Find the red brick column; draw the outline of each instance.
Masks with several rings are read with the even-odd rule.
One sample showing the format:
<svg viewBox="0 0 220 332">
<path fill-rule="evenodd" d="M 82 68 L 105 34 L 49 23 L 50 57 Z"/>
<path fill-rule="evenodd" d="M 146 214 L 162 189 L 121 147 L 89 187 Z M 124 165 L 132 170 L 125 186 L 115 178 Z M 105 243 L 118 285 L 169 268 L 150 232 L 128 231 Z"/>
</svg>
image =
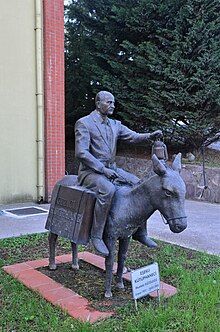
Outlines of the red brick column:
<svg viewBox="0 0 220 332">
<path fill-rule="evenodd" d="M 45 128 L 45 199 L 46 201 L 50 200 L 52 189 L 57 180 L 63 177 L 65 173 L 65 126 L 64 121 L 65 117 L 64 98 L 64 0 L 43 0 L 43 4 L 44 24 L 43 28 L 44 40 L 44 92 Z"/>
</svg>

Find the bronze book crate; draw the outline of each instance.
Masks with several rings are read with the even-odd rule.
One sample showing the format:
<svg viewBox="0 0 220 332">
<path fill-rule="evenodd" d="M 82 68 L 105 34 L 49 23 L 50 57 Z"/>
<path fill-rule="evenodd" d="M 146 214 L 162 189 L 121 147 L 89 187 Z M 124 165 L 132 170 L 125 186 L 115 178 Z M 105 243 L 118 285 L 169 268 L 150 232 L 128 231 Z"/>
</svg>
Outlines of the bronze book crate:
<svg viewBox="0 0 220 332">
<path fill-rule="evenodd" d="M 46 223 L 45 228 L 53 233 L 68 239 L 73 242 L 77 244 L 87 244 L 89 240 L 90 236 L 90 232 L 92 224 L 93 218 L 93 213 L 96 197 L 95 193 L 83 187 L 75 186 L 65 186 L 58 184 L 54 188 L 52 195 L 52 199 L 50 208 L 48 216 Z"/>
</svg>

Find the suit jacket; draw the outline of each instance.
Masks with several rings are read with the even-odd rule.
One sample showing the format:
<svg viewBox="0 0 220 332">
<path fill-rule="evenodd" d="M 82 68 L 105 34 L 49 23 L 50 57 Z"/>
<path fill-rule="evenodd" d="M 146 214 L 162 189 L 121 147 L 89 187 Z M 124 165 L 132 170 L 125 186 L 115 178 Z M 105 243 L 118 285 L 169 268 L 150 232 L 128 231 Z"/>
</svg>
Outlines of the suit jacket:
<svg viewBox="0 0 220 332">
<path fill-rule="evenodd" d="M 102 174 L 103 172 L 103 167 L 115 168 L 115 160 L 117 144 L 117 140 L 123 140 L 132 143 L 137 143 L 149 140 L 149 134 L 141 134 L 131 130 L 125 126 L 121 124 L 121 122 L 117 120 L 108 119 L 111 132 L 111 140 L 106 139 L 105 127 L 102 122 L 102 118 L 96 110 L 88 115 L 78 120 L 75 125 L 75 154 L 80 162 L 78 178 L 79 183 L 81 184 L 87 174 L 94 172 Z"/>
</svg>

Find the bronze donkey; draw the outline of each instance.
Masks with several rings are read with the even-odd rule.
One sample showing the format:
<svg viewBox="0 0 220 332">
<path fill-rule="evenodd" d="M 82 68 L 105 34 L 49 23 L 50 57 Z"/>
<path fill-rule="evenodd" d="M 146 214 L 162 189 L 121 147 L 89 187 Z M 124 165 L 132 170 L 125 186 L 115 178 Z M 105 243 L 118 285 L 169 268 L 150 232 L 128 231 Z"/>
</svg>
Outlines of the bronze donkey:
<svg viewBox="0 0 220 332">
<path fill-rule="evenodd" d="M 112 297 L 111 286 L 116 241 L 119 240 L 118 263 L 117 273 L 116 275 L 118 288 L 123 289 L 124 287 L 122 276 L 129 243 L 131 236 L 141 224 L 145 222 L 156 210 L 159 210 L 167 222 L 172 232 L 177 233 L 182 232 L 187 226 L 187 220 L 184 207 L 185 195 L 186 192 L 185 185 L 180 175 L 181 165 L 181 154 L 179 153 L 175 158 L 171 166 L 167 166 L 154 155 L 152 156 L 153 169 L 156 174 L 149 178 L 141 180 L 139 183 L 131 187 L 127 186 L 120 187 L 115 194 L 104 233 L 104 241 L 109 251 L 109 256 L 105 258 L 106 273 L 105 288 L 105 297 Z M 49 266 L 50 269 L 56 269 L 55 258 L 55 248 L 57 237 L 55 233 L 50 233 L 49 238 L 50 253 Z M 78 268 L 77 249 L 77 244 L 72 242 L 72 268 Z M 59 185 L 68 183 L 68 177 L 71 181 L 73 186 L 73 180 L 77 181 L 75 176 L 66 176 L 63 180 L 59 181 Z"/>
</svg>

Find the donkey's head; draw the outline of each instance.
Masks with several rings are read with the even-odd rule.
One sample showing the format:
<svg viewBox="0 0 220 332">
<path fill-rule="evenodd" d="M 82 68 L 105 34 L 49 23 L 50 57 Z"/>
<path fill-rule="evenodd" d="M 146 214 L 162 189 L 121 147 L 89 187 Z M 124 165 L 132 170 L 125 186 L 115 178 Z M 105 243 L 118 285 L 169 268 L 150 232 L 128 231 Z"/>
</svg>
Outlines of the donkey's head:
<svg viewBox="0 0 220 332">
<path fill-rule="evenodd" d="M 175 158 L 171 166 L 171 167 L 166 166 L 154 155 L 152 156 L 153 168 L 154 172 L 159 176 L 152 182 L 151 195 L 151 203 L 155 209 L 158 209 L 164 217 L 169 225 L 171 231 L 175 233 L 182 232 L 187 226 L 187 220 L 184 207 L 186 188 L 184 183 L 180 175 L 181 165 L 181 154 L 179 153 Z"/>
</svg>

